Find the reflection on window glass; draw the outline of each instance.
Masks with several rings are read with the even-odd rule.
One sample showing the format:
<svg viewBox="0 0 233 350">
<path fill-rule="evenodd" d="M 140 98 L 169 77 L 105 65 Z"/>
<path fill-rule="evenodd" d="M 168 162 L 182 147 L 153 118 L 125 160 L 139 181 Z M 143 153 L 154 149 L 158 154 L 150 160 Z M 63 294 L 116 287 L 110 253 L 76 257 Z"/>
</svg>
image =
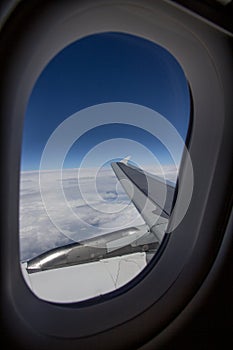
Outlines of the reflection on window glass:
<svg viewBox="0 0 233 350">
<path fill-rule="evenodd" d="M 131 35 L 120 33 L 103 33 L 82 38 L 64 49 L 51 60 L 39 77 L 32 91 L 26 112 L 23 138 L 20 185 L 20 257 L 23 274 L 29 286 L 39 298 L 57 302 L 72 302 L 84 300 L 113 291 L 129 282 L 141 272 L 155 255 L 165 235 L 174 204 L 175 186 L 190 118 L 190 101 L 188 85 L 184 73 L 175 58 L 166 50 L 153 42 Z"/>
</svg>

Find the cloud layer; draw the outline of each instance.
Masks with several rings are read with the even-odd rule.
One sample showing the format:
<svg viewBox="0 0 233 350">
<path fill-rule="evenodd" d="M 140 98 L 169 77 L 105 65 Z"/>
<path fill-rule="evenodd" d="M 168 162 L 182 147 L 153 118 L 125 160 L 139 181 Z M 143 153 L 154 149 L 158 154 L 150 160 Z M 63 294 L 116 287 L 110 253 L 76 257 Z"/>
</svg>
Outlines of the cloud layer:
<svg viewBox="0 0 233 350">
<path fill-rule="evenodd" d="M 27 260 L 50 249 L 70 243 L 126 227 L 143 224 L 144 222 L 139 214 L 118 182 L 115 175 L 111 169 L 104 169 L 96 175 L 96 169 L 82 169 L 78 176 L 78 169 L 63 170 L 62 180 L 58 171 L 43 171 L 43 186 L 46 203 L 44 203 L 41 197 L 39 182 L 39 171 L 21 172 L 20 201 L 20 251 L 21 261 Z M 177 172 L 174 166 L 167 166 L 163 168 L 165 178 L 175 182 L 177 177 Z M 64 199 L 62 204 L 56 190 L 58 182 L 61 186 L 64 193 Z M 158 174 L 158 170 L 148 168 L 153 174 Z M 69 209 L 69 211 L 64 211 L 64 203 Z"/>
</svg>

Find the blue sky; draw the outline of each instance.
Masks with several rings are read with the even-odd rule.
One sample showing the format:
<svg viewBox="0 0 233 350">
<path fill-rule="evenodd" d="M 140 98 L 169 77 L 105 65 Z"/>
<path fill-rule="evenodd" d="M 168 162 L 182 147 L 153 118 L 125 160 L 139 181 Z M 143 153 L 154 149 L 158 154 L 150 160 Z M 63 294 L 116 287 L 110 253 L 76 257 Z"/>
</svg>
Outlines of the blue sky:
<svg viewBox="0 0 233 350">
<path fill-rule="evenodd" d="M 31 94 L 25 117 L 22 152 L 21 170 L 35 170 L 39 169 L 41 155 L 48 139 L 53 131 L 67 118 L 73 114 L 85 108 L 102 103 L 113 102 L 130 102 L 148 107 L 158 112 L 169 120 L 185 140 L 189 123 L 190 109 L 190 101 L 188 85 L 181 67 L 172 55 L 162 47 L 144 39 L 130 35 L 118 33 L 104 33 L 86 37 L 68 46 L 50 61 L 38 79 Z M 82 159 L 89 150 L 99 143 L 112 138 L 129 138 L 142 144 L 155 154 L 162 164 L 170 164 L 171 158 L 163 145 L 153 136 L 147 132 L 134 126 L 111 123 L 91 130 L 82 136 L 71 148 L 64 163 L 64 168 L 79 167 Z M 126 150 L 123 156 L 129 155 Z"/>
</svg>

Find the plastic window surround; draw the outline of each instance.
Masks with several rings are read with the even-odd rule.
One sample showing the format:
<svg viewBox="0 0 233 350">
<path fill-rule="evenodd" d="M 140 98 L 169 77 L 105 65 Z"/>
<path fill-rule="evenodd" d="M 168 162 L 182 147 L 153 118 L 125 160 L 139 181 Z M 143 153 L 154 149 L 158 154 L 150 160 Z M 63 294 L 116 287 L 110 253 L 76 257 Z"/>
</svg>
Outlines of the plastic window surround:
<svg viewBox="0 0 233 350">
<path fill-rule="evenodd" d="M 224 109 L 223 92 L 216 70 L 208 51 L 199 37 L 203 29 L 205 33 L 205 39 L 211 42 L 212 47 L 221 48 L 222 35 L 204 24 L 196 30 L 196 19 L 164 1 L 148 1 L 135 1 L 126 2 L 108 1 L 73 2 L 73 1 L 62 2 L 47 6 L 46 11 L 36 11 L 30 19 L 27 34 L 20 37 L 8 62 L 11 67 L 11 71 L 6 70 L 7 78 L 7 86 L 4 94 L 12 95 L 10 99 L 5 98 L 4 111 L 15 125 L 15 129 L 8 140 L 10 156 L 6 165 L 10 171 L 9 181 L 14 190 L 7 207 L 12 214 L 9 226 L 10 236 L 6 242 L 5 248 L 8 253 L 5 263 L 5 276 L 7 276 L 10 292 L 8 297 L 14 313 L 19 315 L 35 329 L 44 334 L 62 337 L 79 338 L 96 334 L 120 325 L 124 329 L 124 322 L 131 320 L 131 325 L 136 326 L 139 319 L 141 324 L 142 318 L 136 317 L 144 312 L 143 320 L 149 320 L 151 311 L 145 312 L 154 305 L 154 309 L 163 319 L 154 319 L 153 329 L 160 329 L 160 325 L 171 318 L 171 309 L 182 308 L 192 294 L 193 282 L 202 279 L 207 271 L 200 271 L 200 266 L 209 250 L 208 245 L 211 239 L 207 233 L 203 239 L 199 230 L 200 214 L 206 211 L 206 203 L 209 196 L 210 181 L 213 177 L 222 141 L 224 118 L 219 118 Z M 180 63 L 190 84 L 194 106 L 194 114 L 192 136 L 190 142 L 190 149 L 195 175 L 195 189 L 190 207 L 186 216 L 179 227 L 174 231 L 164 253 L 157 264 L 137 285 L 107 302 L 95 304 L 90 308 L 73 305 L 73 309 L 42 301 L 36 298 L 28 289 L 20 273 L 18 254 L 18 203 L 15 198 L 18 194 L 19 161 L 21 152 L 20 146 L 22 139 L 23 117 L 29 95 L 36 79 L 47 63 L 56 53 L 73 41 L 84 36 L 105 31 L 118 31 L 140 36 L 155 42 L 169 50 Z M 187 170 L 184 155 L 180 178 L 180 191 L 178 201 L 186 182 L 185 174 Z M 198 251 L 199 259 L 192 271 L 192 276 L 188 276 L 189 258 Z M 198 143 L 206 145 L 202 157 L 198 157 Z M 176 290 L 181 292 L 175 306 L 172 297 Z M 210 122 L 209 139 L 207 145 L 205 131 Z M 201 92 L 205 92 L 205 100 L 203 104 Z M 212 216 L 217 212 L 216 205 L 212 210 Z M 206 168 L 205 159 L 208 159 L 210 167 Z M 141 300 L 137 304 L 129 302 L 131 300 Z M 207 168 L 204 173 L 197 170 Z M 169 289 L 173 283 L 173 294 Z M 101 315 L 100 323 L 95 321 Z M 210 223 L 205 229 L 211 230 Z M 25 295 L 23 303 L 20 295 Z M 183 278 L 179 276 L 183 269 Z M 36 310 L 40 311 L 35 318 Z M 216 193 L 221 190 L 216 187 Z M 166 299 L 166 309 L 163 308 Z M 34 308 L 28 308 L 31 303 Z M 201 174 L 201 181 L 197 178 Z M 63 319 L 62 324 L 57 321 Z"/>
</svg>

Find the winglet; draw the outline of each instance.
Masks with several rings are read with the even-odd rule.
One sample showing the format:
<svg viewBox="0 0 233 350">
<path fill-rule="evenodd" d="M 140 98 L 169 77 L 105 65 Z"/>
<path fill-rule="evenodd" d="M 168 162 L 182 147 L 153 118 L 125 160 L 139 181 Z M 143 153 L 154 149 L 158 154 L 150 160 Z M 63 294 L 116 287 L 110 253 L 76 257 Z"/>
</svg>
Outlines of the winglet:
<svg viewBox="0 0 233 350">
<path fill-rule="evenodd" d="M 128 161 L 130 160 L 131 156 L 128 156 L 126 157 L 120 161 L 122 163 L 126 165 L 128 165 Z"/>
</svg>

